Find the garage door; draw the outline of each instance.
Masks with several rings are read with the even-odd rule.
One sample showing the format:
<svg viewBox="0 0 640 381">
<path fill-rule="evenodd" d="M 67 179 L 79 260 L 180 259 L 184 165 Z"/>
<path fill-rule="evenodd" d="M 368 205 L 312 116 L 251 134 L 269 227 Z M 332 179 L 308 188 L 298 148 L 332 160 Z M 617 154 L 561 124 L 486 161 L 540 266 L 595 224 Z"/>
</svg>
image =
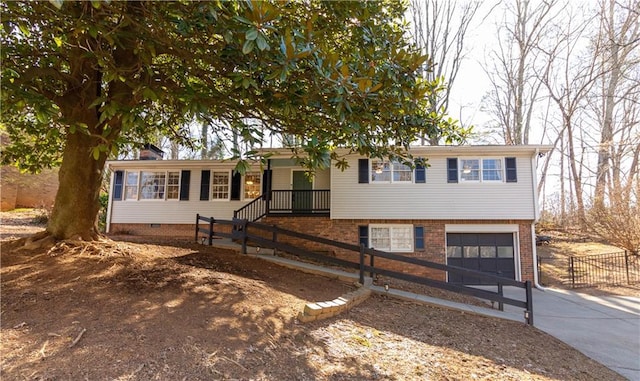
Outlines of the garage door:
<svg viewBox="0 0 640 381">
<path fill-rule="evenodd" d="M 515 279 L 514 250 L 514 244 L 513 233 L 447 233 L 447 264 L 488 273 L 508 278 Z M 465 276 L 450 273 L 448 277 L 449 282 L 455 283 L 472 284 L 491 284 L 491 282 L 484 281 L 474 277 Z"/>
</svg>

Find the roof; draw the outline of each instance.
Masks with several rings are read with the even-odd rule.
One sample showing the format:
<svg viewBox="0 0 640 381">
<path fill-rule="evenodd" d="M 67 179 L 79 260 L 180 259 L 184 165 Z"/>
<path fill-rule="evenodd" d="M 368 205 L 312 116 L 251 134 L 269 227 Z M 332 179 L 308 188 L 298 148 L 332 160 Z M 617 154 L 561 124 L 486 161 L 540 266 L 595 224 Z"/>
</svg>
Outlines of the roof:
<svg viewBox="0 0 640 381">
<path fill-rule="evenodd" d="M 524 155 L 545 154 L 552 150 L 552 145 L 461 145 L 457 146 L 414 146 L 410 147 L 410 151 L 414 156 L 447 155 L 465 156 L 472 155 Z M 235 160 L 226 159 L 228 160 L 130 160 L 108 161 L 107 167 L 132 168 L 153 168 L 158 166 L 162 166 L 168 168 L 177 167 L 201 166 L 204 164 L 207 166 L 223 168 L 232 168 L 237 164 Z M 291 158 L 292 150 L 288 148 L 264 148 L 259 151 L 264 155 L 270 154 L 269 158 L 280 159 L 287 158 Z M 339 154 L 348 154 L 348 149 L 338 149 Z"/>
</svg>

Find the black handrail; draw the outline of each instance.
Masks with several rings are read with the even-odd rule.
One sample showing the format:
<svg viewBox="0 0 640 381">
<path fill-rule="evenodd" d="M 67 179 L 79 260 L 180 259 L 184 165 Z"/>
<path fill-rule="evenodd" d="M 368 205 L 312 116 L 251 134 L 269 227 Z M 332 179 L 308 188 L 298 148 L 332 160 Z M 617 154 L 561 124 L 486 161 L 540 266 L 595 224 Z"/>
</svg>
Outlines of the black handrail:
<svg viewBox="0 0 640 381">
<path fill-rule="evenodd" d="M 236 211 L 234 211 L 234 219 L 245 219 L 254 222 L 267 215 L 267 203 L 262 196 L 260 196 Z"/>
<path fill-rule="evenodd" d="M 377 250 L 347 243 L 314 236 L 270 225 L 238 219 L 231 221 L 217 220 L 213 223 L 221 223 L 233 226 L 232 238 L 241 240 L 243 254 L 246 254 L 247 242 L 252 242 L 262 247 L 278 250 L 320 261 L 339 265 L 359 270 L 360 280 L 363 284 L 365 271 L 371 274 L 378 274 L 394 278 L 460 293 L 466 294 L 496 302 L 501 306 L 507 304 L 524 309 L 525 322 L 533 326 L 532 285 L 531 281 L 522 282 L 456 266 L 445 265 L 416 258 Z M 490 281 L 498 286 L 497 292 L 489 290 L 475 288 L 460 284 L 454 284 L 420 276 L 403 273 L 374 266 L 374 257 L 420 266 L 462 275 L 472 276 L 479 280 Z M 355 252 L 360 256 L 357 261 L 351 261 L 321 254 L 278 240 L 281 235 L 331 246 Z M 505 285 L 525 289 L 525 301 L 505 297 L 502 292 Z M 196 242 L 198 238 L 198 232 L 207 232 L 203 229 L 199 230 L 199 221 L 212 222 L 207 218 L 198 215 L 196 225 Z M 264 232 L 270 232 L 271 239 L 268 234 L 250 234 L 249 230 L 253 229 Z M 370 264 L 365 264 L 365 255 L 370 255 Z"/>
</svg>

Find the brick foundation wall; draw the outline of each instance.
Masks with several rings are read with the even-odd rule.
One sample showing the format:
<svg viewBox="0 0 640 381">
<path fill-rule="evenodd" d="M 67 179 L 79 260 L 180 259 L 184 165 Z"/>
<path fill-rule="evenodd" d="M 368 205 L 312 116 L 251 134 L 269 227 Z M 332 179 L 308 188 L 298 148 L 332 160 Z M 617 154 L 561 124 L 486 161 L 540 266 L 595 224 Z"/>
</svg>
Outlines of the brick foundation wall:
<svg viewBox="0 0 640 381">
<path fill-rule="evenodd" d="M 409 253 L 399 253 L 442 264 L 446 264 L 445 238 L 445 224 L 519 224 L 519 248 L 522 280 L 533 280 L 533 260 L 532 255 L 533 245 L 531 235 L 531 221 L 511 220 L 488 221 L 474 220 L 332 220 L 327 217 L 286 217 L 266 217 L 261 222 L 291 230 L 347 243 L 358 244 L 359 240 L 358 226 L 373 224 L 412 224 L 424 227 L 425 249 Z M 195 231 L 195 224 L 130 224 L 111 224 L 111 234 L 152 235 L 160 235 L 176 237 L 194 237 Z M 343 259 L 357 262 L 359 258 L 359 253 L 318 243 L 310 243 L 297 239 L 280 235 L 278 240 Z M 446 275 L 441 271 L 390 261 L 380 258 L 376 258 L 376 264 L 388 269 L 405 273 L 429 277 L 433 279 L 444 280 Z M 230 226 L 215 225 L 214 231 L 223 230 L 229 232 Z M 271 232 L 263 232 L 262 237 L 271 238 Z M 201 227 L 206 227 L 206 223 L 201 223 Z"/>
<path fill-rule="evenodd" d="M 531 221 L 513 220 L 498 220 L 494 221 L 478 220 L 396 220 L 392 219 L 358 220 L 331 220 L 327 217 L 265 217 L 262 222 L 288 229 L 347 243 L 358 244 L 359 240 L 358 231 L 358 226 L 373 224 L 411 224 L 424 227 L 425 249 L 409 253 L 399 253 L 433 262 L 446 264 L 446 243 L 445 224 L 517 224 L 519 228 L 519 249 L 522 280 L 533 280 L 533 261 L 532 254 Z M 446 276 L 442 271 L 376 258 L 376 265 L 400 272 L 429 277 L 433 279 L 444 280 Z M 358 261 L 358 253 L 314 243 L 304 243 L 299 240 L 292 239 L 282 240 L 286 242 L 301 245 L 313 251 L 329 252 L 337 257 L 354 261 Z"/>
</svg>

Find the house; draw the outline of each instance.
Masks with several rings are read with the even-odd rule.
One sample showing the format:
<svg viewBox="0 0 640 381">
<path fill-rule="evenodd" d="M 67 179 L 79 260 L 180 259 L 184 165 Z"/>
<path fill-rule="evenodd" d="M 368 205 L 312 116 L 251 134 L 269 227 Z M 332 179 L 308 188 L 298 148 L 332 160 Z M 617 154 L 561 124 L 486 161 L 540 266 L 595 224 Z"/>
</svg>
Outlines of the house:
<svg viewBox="0 0 640 381">
<path fill-rule="evenodd" d="M 428 166 L 412 168 L 401 163 L 348 155 L 349 167 L 343 171 L 334 167 L 317 171 L 311 179 L 286 150 L 274 150 L 265 168 L 241 175 L 233 172 L 234 161 L 154 160 L 109 161 L 107 165 L 112 174 L 107 217 L 107 232 L 119 233 L 193 236 L 196 214 L 222 219 L 241 218 L 257 220 L 292 230 L 354 244 L 363 243 L 369 247 L 496 274 L 518 280 L 537 280 L 534 226 L 538 218 L 536 167 L 538 157 L 550 151 L 549 145 L 517 146 L 428 146 L 412 147 L 412 155 L 428 159 Z M 472 282 L 453 275 L 447 281 L 466 283 Z M 352 255 L 335 251 L 335 256 Z"/>
</svg>

